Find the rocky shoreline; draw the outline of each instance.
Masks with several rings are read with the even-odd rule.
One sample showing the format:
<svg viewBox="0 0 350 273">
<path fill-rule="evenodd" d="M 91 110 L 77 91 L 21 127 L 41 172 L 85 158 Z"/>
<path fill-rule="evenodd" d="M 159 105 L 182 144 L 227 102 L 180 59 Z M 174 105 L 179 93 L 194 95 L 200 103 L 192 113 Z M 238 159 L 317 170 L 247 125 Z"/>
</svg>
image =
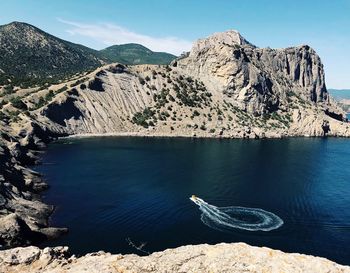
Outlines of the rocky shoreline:
<svg viewBox="0 0 350 273">
<path fill-rule="evenodd" d="M 127 137 L 180 137 L 174 134 L 168 135 L 164 134 L 146 135 L 139 132 L 129 133 L 93 134 L 71 135 L 59 135 L 44 129 L 35 120 L 27 120 L 26 124 L 19 124 L 18 128 L 22 134 L 14 134 L 15 130 L 10 130 L 6 126 L 2 128 L 0 151 L 1 185 L 1 198 L 2 205 L 0 223 L 0 238 L 3 246 L 10 247 L 37 244 L 44 241 L 56 238 L 67 232 L 68 228 L 61 228 L 49 227 L 49 218 L 54 211 L 54 207 L 41 202 L 40 195 L 43 191 L 48 189 L 48 184 L 43 179 L 40 174 L 30 169 L 31 165 L 40 163 L 40 156 L 45 150 L 47 144 L 51 141 L 62 137 L 68 138 L 112 136 Z M 52 248 L 43 250 L 33 247 L 0 251 L 0 267 L 5 268 L 7 273 L 20 268 L 27 272 L 41 272 L 46 272 L 70 270 L 64 266 L 71 263 L 72 258 L 61 260 L 57 252 L 63 251 L 66 258 L 69 252 L 64 248 Z M 94 257 L 99 257 L 98 261 L 93 261 L 110 270 L 109 260 L 115 257 L 125 257 L 121 255 L 101 254 L 91 254 L 78 259 L 73 257 L 74 264 L 79 270 L 87 266 L 87 261 Z M 30 260 L 19 264 L 8 263 L 2 255 L 7 255 L 13 251 L 19 256 L 30 250 L 36 253 Z M 330 272 L 347 272 L 348 268 L 338 267 L 335 263 L 327 262 L 325 268 L 329 268 Z M 144 268 L 135 266 L 138 262 L 133 260 L 132 265 L 128 263 L 127 272 L 143 272 Z M 307 262 L 319 263 L 319 258 L 310 258 Z M 207 263 L 207 267 L 199 268 L 204 272 L 212 267 Z M 313 269 L 305 264 L 302 272 Z M 188 259 L 192 259 L 192 250 L 185 255 L 189 255 Z M 138 257 L 134 255 L 133 259 L 139 259 L 143 261 L 144 257 Z M 252 264 L 246 264 L 247 268 L 255 268 Z M 155 270 L 161 271 L 161 262 Z M 182 135 L 181 137 L 193 137 L 193 135 Z M 198 247 L 198 252 L 207 247 Z M 219 135 L 214 138 L 226 138 Z M 153 262 L 145 260 L 145 268 L 148 262 Z M 125 261 L 129 261 L 129 256 L 126 257 Z M 72 272 L 77 272 L 73 266 Z M 36 268 L 40 263 L 41 269 Z M 294 268 L 298 273 L 300 269 Z M 198 265 L 193 264 L 193 269 Z M 219 264 L 224 267 L 229 265 Z M 283 270 L 287 265 L 282 265 Z M 51 255 L 47 258 L 47 252 Z M 231 268 L 226 270 L 232 272 Z M 178 271 L 177 267 L 173 272 Z M 45 262 L 47 266 L 42 266 Z M 206 136 L 212 138 L 214 136 Z M 290 256 L 282 256 L 286 258 Z"/>
<path fill-rule="evenodd" d="M 148 256 L 141 257 L 133 254 L 132 255 L 112 254 L 101 251 L 96 253 L 91 253 L 81 257 L 77 257 L 70 255 L 67 247 L 59 247 L 40 249 L 36 247 L 16 248 L 4 251 L 0 251 L 0 272 L 25 272 L 29 273 L 33 272 L 37 273 L 52 272 L 88 272 L 95 273 L 128 272 L 223 272 L 296 272 L 343 273 L 350 272 L 350 267 L 337 264 L 327 259 L 307 255 L 292 253 L 286 253 L 268 248 L 264 247 L 255 247 L 242 243 L 236 243 L 228 244 L 223 243 L 215 245 L 190 245 L 172 249 L 168 249 L 161 252 L 155 252 Z"/>
<path fill-rule="evenodd" d="M 103 137 L 180 137 L 203 138 L 232 139 L 232 136 L 222 135 L 203 135 L 195 136 L 190 134 L 164 133 L 145 134 L 144 132 L 130 132 L 112 133 L 61 135 L 41 127 L 39 123 L 34 120 L 28 119 L 23 124 L 17 124 L 10 129 L 8 125 L 2 124 L 0 143 L 0 180 L 1 184 L 0 191 L 0 199 L 1 203 L 0 212 L 0 244 L 5 247 L 10 247 L 36 244 L 60 236 L 69 230 L 66 228 L 61 228 L 49 227 L 49 218 L 54 211 L 54 207 L 41 202 L 40 196 L 43 191 L 48 190 L 49 185 L 43 179 L 41 174 L 32 170 L 31 166 L 40 163 L 40 156 L 45 150 L 46 145 L 51 141 L 60 138 Z"/>
</svg>

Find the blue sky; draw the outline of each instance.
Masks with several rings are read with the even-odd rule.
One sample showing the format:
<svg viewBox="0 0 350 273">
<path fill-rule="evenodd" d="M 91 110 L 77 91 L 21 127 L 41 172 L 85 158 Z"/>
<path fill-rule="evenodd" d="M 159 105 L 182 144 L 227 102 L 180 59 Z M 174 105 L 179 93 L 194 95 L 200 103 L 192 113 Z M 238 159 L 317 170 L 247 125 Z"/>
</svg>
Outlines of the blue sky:
<svg viewBox="0 0 350 273">
<path fill-rule="evenodd" d="M 321 57 L 325 66 L 327 86 L 334 88 L 350 88 L 350 10 L 350 0 L 320 0 L 316 1 L 258 0 L 240 1 L 230 0 L 134 0 L 13 0 L 1 2 L 0 24 L 4 24 L 14 21 L 23 21 L 34 25 L 58 37 L 94 48 L 101 49 L 112 44 L 132 42 L 138 42 L 158 51 L 166 51 L 177 54 L 190 48 L 192 42 L 198 38 L 205 37 L 213 33 L 233 29 L 238 30 L 247 40 L 260 47 L 266 47 L 277 48 L 303 44 L 307 44 L 314 48 Z"/>
</svg>

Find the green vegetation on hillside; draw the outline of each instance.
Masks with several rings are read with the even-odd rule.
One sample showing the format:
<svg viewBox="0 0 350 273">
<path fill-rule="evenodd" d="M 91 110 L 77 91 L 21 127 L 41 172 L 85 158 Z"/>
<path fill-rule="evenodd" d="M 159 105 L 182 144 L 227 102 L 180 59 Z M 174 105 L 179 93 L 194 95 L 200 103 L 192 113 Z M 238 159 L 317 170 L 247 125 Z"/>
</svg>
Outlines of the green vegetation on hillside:
<svg viewBox="0 0 350 273">
<path fill-rule="evenodd" d="M 168 64 L 177 57 L 169 53 L 159 52 L 154 52 L 147 48 L 139 44 L 124 44 L 122 45 L 116 45 L 112 46 L 100 51 L 102 58 L 109 62 L 118 62 L 126 64 Z"/>
<path fill-rule="evenodd" d="M 11 83 L 12 85 L 26 87 L 38 84 L 51 83 L 78 73 L 96 68 L 103 63 L 97 56 L 98 52 L 92 49 L 65 41 L 48 34 L 33 26 L 23 23 L 16 22 L 6 25 L 0 26 L 0 85 Z"/>
<path fill-rule="evenodd" d="M 45 32 L 29 24 L 17 22 L 0 26 L 0 86 L 8 85 L 15 86 L 19 86 L 23 88 L 48 85 L 57 83 L 74 75 L 93 70 L 102 65 L 108 63 L 118 62 L 126 64 L 168 64 L 177 57 L 174 55 L 162 52 L 154 52 L 139 44 L 129 44 L 112 46 L 100 51 L 94 50 L 87 47 L 60 39 Z"/>
<path fill-rule="evenodd" d="M 153 96 L 154 105 L 151 107 L 147 107 L 140 112 L 136 112 L 132 118 L 132 122 L 137 125 L 147 128 L 156 125 L 158 121 L 166 122 L 167 120 L 176 121 L 181 121 L 182 119 L 172 107 L 176 105 L 190 107 L 188 108 L 198 108 L 198 110 L 194 109 L 191 118 L 193 119 L 196 117 L 200 116 L 200 109 L 207 107 L 209 107 L 212 102 L 212 94 L 208 92 L 202 81 L 194 80 L 190 77 L 179 76 L 175 78 L 171 79 L 170 76 L 165 74 L 152 72 L 154 76 L 159 75 L 170 80 L 169 87 L 163 87 L 158 91 L 155 85 L 150 85 L 149 88 L 154 91 Z M 205 124 L 203 124 L 200 130 L 207 130 Z M 152 81 L 150 77 L 146 76 L 145 81 Z"/>
</svg>

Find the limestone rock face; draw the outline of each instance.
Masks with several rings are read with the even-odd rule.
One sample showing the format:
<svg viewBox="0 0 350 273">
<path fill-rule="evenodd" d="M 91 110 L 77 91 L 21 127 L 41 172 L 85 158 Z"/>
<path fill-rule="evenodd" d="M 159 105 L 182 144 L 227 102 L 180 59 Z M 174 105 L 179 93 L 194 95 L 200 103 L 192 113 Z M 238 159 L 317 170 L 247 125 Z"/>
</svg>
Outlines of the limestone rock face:
<svg viewBox="0 0 350 273">
<path fill-rule="evenodd" d="M 322 273 L 341 272 L 343 273 L 350 272 L 350 267 L 339 265 L 327 259 L 298 254 L 289 254 L 267 248 L 263 248 L 253 247 L 243 243 L 232 243 L 234 244 L 200 245 L 194 246 L 190 245 L 151 254 L 146 257 L 142 257 L 135 255 L 114 255 L 102 252 L 88 254 L 79 258 L 73 256 L 69 257 L 67 248 L 62 247 L 48 248 L 41 250 L 36 247 L 18 248 L 0 252 L 0 272 L 42 272 L 92 272 L 106 272 L 110 273 L 115 272 L 315 272 Z"/>
<path fill-rule="evenodd" d="M 319 57 L 314 50 L 307 46 L 302 46 L 283 49 L 257 48 L 245 40 L 238 32 L 230 31 L 216 34 L 206 39 L 201 39 L 195 43 L 188 57 L 178 60 L 178 65 L 188 74 L 199 78 L 214 91 L 225 94 L 234 101 L 238 102 L 241 108 L 255 114 L 267 113 L 280 108 L 288 107 L 287 97 L 294 93 L 313 103 L 327 102 L 328 96 L 325 84 L 323 66 Z"/>
<path fill-rule="evenodd" d="M 248 42 L 245 38 L 241 36 L 239 32 L 235 30 L 231 30 L 226 32 L 220 33 L 215 33 L 208 38 L 204 39 L 200 39 L 195 42 L 191 50 L 190 55 L 190 56 L 194 56 L 197 55 L 205 49 L 212 47 L 214 47 L 221 44 L 224 45 L 241 45 L 239 46 L 248 45 L 254 47 L 253 45 Z"/>
</svg>

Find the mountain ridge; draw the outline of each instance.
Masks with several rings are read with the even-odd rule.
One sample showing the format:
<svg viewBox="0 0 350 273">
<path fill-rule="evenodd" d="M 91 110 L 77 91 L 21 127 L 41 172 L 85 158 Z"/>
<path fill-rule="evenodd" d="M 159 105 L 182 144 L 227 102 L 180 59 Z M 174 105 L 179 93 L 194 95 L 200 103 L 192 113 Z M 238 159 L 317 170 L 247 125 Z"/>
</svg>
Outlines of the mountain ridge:
<svg viewBox="0 0 350 273">
<path fill-rule="evenodd" d="M 104 57 L 113 62 L 117 62 L 125 64 L 132 64 L 130 65 L 139 64 L 168 64 L 177 57 L 176 56 L 165 52 L 155 52 L 142 45 L 134 43 L 130 43 L 126 44 L 116 45 L 111 46 L 99 51 Z"/>
<path fill-rule="evenodd" d="M 0 52 L 2 56 L 0 63 L 0 67 L 4 72 L 4 74 L 9 76 L 12 81 L 14 80 L 18 83 L 43 78 L 47 79 L 62 78 L 82 71 L 94 69 L 104 63 L 96 57 L 96 51 L 87 47 L 60 39 L 29 24 L 20 22 L 14 22 L 6 25 L 0 26 Z"/>
<path fill-rule="evenodd" d="M 32 25 L 21 22 L 13 22 L 8 24 L 0 26 L 0 54 L 2 57 L 0 60 L 0 84 L 7 84 L 27 86 L 48 82 L 57 82 L 78 73 L 90 71 L 104 64 L 118 61 L 127 64 L 140 64 L 144 63 L 157 64 L 166 64 L 175 58 L 175 56 L 164 52 L 154 52 L 141 45 L 137 45 L 144 50 L 136 53 L 133 49 L 137 44 L 117 45 L 98 51 L 85 46 L 67 41 L 54 36 Z M 119 51 L 110 50 L 118 47 Z M 147 52 L 148 58 L 143 57 Z M 132 50 L 134 54 L 129 54 Z M 133 45 L 133 47 L 128 47 L 129 45 Z"/>
</svg>

